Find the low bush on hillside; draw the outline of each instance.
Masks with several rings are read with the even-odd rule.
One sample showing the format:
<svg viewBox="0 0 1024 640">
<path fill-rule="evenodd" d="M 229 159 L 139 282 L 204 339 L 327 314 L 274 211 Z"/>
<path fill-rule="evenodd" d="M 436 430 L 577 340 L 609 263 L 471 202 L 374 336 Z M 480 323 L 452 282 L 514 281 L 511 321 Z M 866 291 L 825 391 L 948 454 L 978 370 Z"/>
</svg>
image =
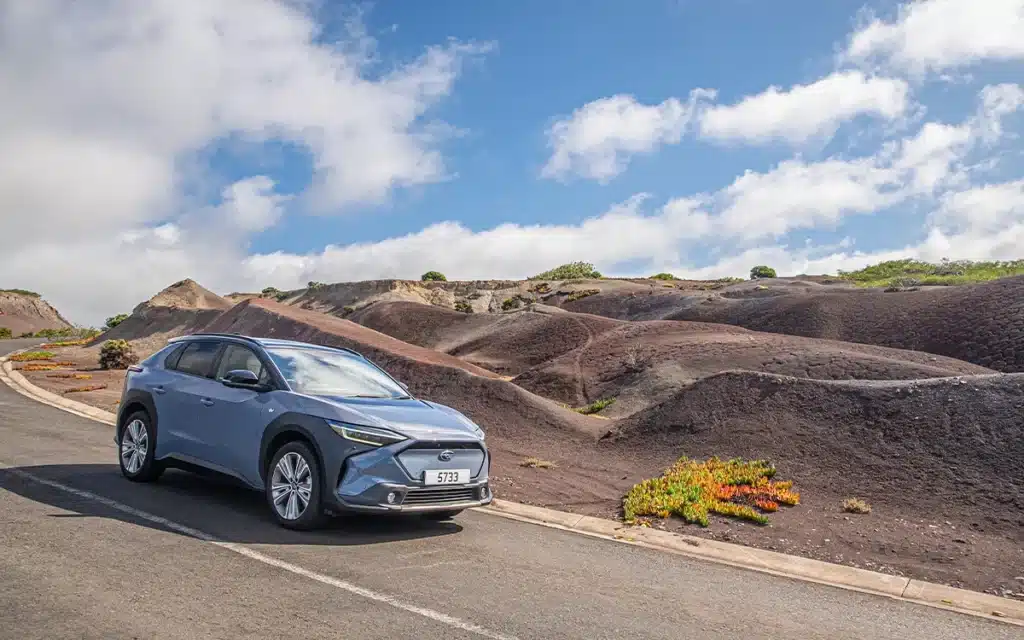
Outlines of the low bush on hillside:
<svg viewBox="0 0 1024 640">
<path fill-rule="evenodd" d="M 437 281 L 444 282 L 448 280 L 445 275 L 437 271 L 428 271 L 421 276 L 421 281 Z"/>
<path fill-rule="evenodd" d="M 799 503 L 799 494 L 792 490 L 792 483 L 771 481 L 776 472 L 774 465 L 761 460 L 748 461 L 740 459 L 723 461 L 715 457 L 703 462 L 684 458 L 679 460 L 660 477 L 643 481 L 632 488 L 623 501 L 626 522 L 633 523 L 644 517 L 666 518 L 675 515 L 690 523 L 708 526 L 710 513 L 750 520 L 759 524 L 768 524 L 766 513 L 777 511 L 780 505 L 795 505 Z"/>
<path fill-rule="evenodd" d="M 10 328 L 4 327 L 0 327 L 0 339 L 13 339 L 13 334 Z"/>
<path fill-rule="evenodd" d="M 670 273 L 663 272 L 650 276 L 650 279 L 659 280 L 669 281 L 678 279 L 676 276 Z"/>
<path fill-rule="evenodd" d="M 44 361 L 52 360 L 55 356 L 54 352 L 37 350 L 35 351 L 30 351 L 10 356 L 11 361 L 21 362 Z"/>
<path fill-rule="evenodd" d="M 907 276 L 898 276 L 891 279 L 890 280 L 884 291 L 887 292 L 899 292 L 916 290 L 920 285 L 920 281 L 915 278 Z"/>
<path fill-rule="evenodd" d="M 569 294 L 567 298 L 567 302 L 572 302 L 600 293 L 599 289 L 586 289 L 584 290 L 580 290 L 574 291 Z"/>
<path fill-rule="evenodd" d="M 551 285 L 547 282 L 542 282 L 533 286 L 528 289 L 529 292 L 543 295 L 551 292 Z"/>
<path fill-rule="evenodd" d="M 35 298 L 39 298 L 42 296 L 38 293 L 33 291 L 23 289 L 15 288 L 9 289 L 0 289 L 0 293 L 5 293 L 21 295 Z"/>
<path fill-rule="evenodd" d="M 261 292 L 261 296 L 265 298 L 272 298 L 280 302 L 288 298 L 290 296 L 289 292 L 282 291 L 274 287 L 266 287 Z"/>
<path fill-rule="evenodd" d="M 104 342 L 100 349 L 99 364 L 102 369 L 125 369 L 130 366 L 137 363 L 139 359 L 135 353 L 131 344 L 127 340 L 120 339 L 118 340 L 108 340 Z"/>
<path fill-rule="evenodd" d="M 911 259 L 902 259 L 882 262 L 856 271 L 838 271 L 838 278 L 865 287 L 888 287 L 894 278 L 911 278 L 918 281 L 919 285 L 954 285 L 988 281 L 1005 277 L 1024 275 L 1024 260 L 1002 261 L 977 261 L 961 260 L 955 261 L 944 259 L 937 263 L 932 263 Z"/>
<path fill-rule="evenodd" d="M 507 299 L 502 302 L 501 307 L 503 311 L 508 311 L 519 308 L 526 304 L 533 302 L 530 298 L 525 297 L 519 294 L 517 294 Z"/>
<path fill-rule="evenodd" d="M 859 498 L 847 498 L 843 503 L 843 511 L 845 512 L 859 514 L 867 514 L 871 512 L 871 507 L 869 503 Z"/>
<path fill-rule="evenodd" d="M 556 467 L 555 463 L 535 457 L 529 457 L 520 462 L 519 466 L 528 468 L 551 469 Z"/>
<path fill-rule="evenodd" d="M 574 408 L 573 410 L 581 414 L 586 415 L 596 414 L 616 402 L 614 398 L 606 398 L 604 399 L 600 399 L 592 403 L 582 407 Z"/>
<path fill-rule="evenodd" d="M 107 329 L 111 329 L 117 326 L 129 317 L 129 314 L 123 313 L 112 316 L 106 319 L 105 326 Z"/>
<path fill-rule="evenodd" d="M 307 284 L 307 289 L 310 291 L 316 291 L 322 289 L 326 286 L 324 283 L 316 281 L 309 281 Z"/>
<path fill-rule="evenodd" d="M 461 301 L 456 301 L 454 306 L 455 310 L 464 313 L 473 313 L 473 308 L 468 302 L 460 300 Z"/>
<path fill-rule="evenodd" d="M 777 276 L 776 270 L 766 265 L 759 265 L 754 267 L 750 271 L 750 279 L 776 278 Z"/>
<path fill-rule="evenodd" d="M 598 279 L 602 278 L 601 273 L 597 271 L 592 263 L 578 262 L 564 264 L 548 271 L 541 273 L 527 279 L 530 280 L 558 280 L 581 279 Z"/>
</svg>

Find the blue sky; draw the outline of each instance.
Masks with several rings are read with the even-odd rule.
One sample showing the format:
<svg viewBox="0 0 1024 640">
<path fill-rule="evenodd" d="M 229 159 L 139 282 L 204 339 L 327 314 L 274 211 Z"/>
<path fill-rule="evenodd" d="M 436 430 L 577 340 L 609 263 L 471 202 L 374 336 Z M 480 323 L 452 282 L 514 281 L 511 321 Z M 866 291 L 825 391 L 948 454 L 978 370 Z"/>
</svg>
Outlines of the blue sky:
<svg viewBox="0 0 1024 640">
<path fill-rule="evenodd" d="M 0 235 L 0 284 L 38 289 L 75 319 L 89 323 L 130 307 L 172 282 L 189 276 L 220 292 L 388 277 L 414 278 L 431 268 L 457 279 L 524 277 L 564 262 L 586 259 L 611 275 L 636 276 L 664 270 L 693 277 L 743 276 L 753 264 L 769 263 L 784 274 L 832 272 L 895 257 L 1017 259 L 1024 233 L 1024 0 L 956 0 L 784 2 L 666 0 L 541 2 L 537 0 L 344 3 L 331 0 L 214 0 L 204 3 L 114 1 L 67 6 L 56 0 L 0 7 L 0 89 L 9 99 L 0 142 L 21 152 L 0 162 L 0 204 L 6 233 Z"/>
</svg>

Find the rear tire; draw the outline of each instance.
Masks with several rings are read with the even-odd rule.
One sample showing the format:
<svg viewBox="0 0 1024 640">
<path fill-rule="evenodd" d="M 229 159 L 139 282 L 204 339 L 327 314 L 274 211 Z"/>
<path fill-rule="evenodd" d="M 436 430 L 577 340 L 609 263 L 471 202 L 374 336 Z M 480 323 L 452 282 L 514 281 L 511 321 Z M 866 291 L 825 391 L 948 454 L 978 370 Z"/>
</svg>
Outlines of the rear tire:
<svg viewBox="0 0 1024 640">
<path fill-rule="evenodd" d="M 421 516 L 424 519 L 432 521 L 446 521 L 452 519 L 462 512 L 462 510 L 456 510 L 452 511 L 446 511 L 426 513 Z"/>
<path fill-rule="evenodd" d="M 134 482 L 151 482 L 157 480 L 164 471 L 164 466 L 155 459 L 156 437 L 150 416 L 144 411 L 135 411 L 125 420 L 118 438 L 118 454 L 119 465 L 123 476 Z"/>
<path fill-rule="evenodd" d="M 295 530 L 311 530 L 321 527 L 326 521 L 321 498 L 322 474 L 318 460 L 308 445 L 301 441 L 293 441 L 284 445 L 275 452 L 268 468 L 265 493 L 270 511 L 280 526 Z"/>
</svg>

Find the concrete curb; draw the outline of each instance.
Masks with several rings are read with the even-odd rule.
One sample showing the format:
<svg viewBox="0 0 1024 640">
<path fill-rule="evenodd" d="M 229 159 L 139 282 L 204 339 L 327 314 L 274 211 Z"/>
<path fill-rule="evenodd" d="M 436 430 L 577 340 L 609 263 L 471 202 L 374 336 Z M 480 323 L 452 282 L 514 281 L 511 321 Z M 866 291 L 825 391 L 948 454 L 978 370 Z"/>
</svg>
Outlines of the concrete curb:
<svg viewBox="0 0 1024 640">
<path fill-rule="evenodd" d="M 628 526 L 621 522 L 495 499 L 490 506 L 473 511 L 677 554 L 725 565 L 892 598 L 1024 626 L 1024 602 L 933 583 L 739 545 L 647 528 Z M 58 395 L 35 386 L 13 368 L 7 357 L 0 357 L 0 380 L 24 396 L 71 413 L 112 426 L 117 422 L 115 414 Z"/>
</svg>

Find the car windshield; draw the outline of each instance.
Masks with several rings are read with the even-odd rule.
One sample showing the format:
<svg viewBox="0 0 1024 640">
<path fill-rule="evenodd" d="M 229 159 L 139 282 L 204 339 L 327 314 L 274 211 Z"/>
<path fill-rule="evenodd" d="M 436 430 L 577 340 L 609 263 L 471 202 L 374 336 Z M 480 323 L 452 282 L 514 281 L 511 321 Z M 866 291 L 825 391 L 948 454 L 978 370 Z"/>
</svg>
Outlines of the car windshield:
<svg viewBox="0 0 1024 640">
<path fill-rule="evenodd" d="M 406 391 L 382 371 L 370 363 L 358 357 L 341 352 L 318 349 L 294 348 L 273 348 L 266 350 L 293 390 L 303 394 L 312 395 L 397 399 L 409 397 Z"/>
</svg>

